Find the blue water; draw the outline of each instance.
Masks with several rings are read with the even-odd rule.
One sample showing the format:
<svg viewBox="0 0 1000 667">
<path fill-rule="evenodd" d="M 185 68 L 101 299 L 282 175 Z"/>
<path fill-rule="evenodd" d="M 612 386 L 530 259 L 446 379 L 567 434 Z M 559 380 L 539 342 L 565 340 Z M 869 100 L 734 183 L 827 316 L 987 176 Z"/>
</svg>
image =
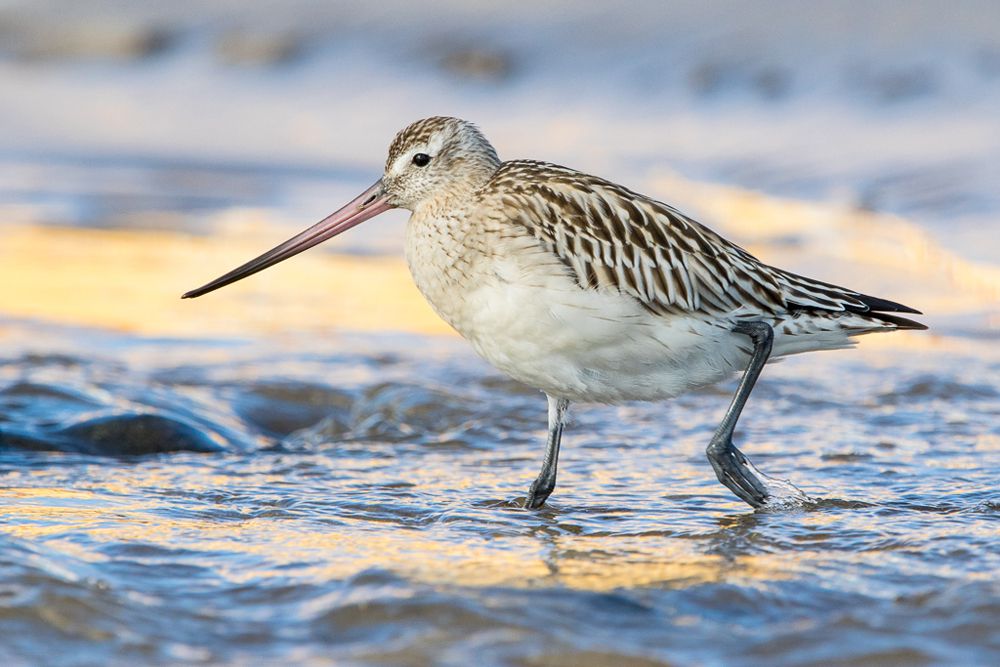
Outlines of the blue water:
<svg viewBox="0 0 1000 667">
<path fill-rule="evenodd" d="M 545 408 L 542 396 L 509 382 L 481 363 L 459 341 L 407 336 L 347 336 L 266 344 L 232 340 L 168 341 L 17 324 L 8 326 L 0 384 L 0 468 L 5 508 L 0 553 L 4 664 L 234 664 L 284 662 L 327 664 L 992 664 L 1000 657 L 998 557 L 1000 445 L 1000 358 L 969 340 L 931 354 L 858 350 L 793 359 L 768 368 L 738 432 L 739 445 L 769 474 L 792 480 L 816 500 L 799 508 L 752 513 L 718 484 L 702 453 L 733 384 L 658 405 L 580 406 L 565 438 L 558 488 L 543 511 L 522 511 L 523 496 L 541 461 Z"/>
</svg>

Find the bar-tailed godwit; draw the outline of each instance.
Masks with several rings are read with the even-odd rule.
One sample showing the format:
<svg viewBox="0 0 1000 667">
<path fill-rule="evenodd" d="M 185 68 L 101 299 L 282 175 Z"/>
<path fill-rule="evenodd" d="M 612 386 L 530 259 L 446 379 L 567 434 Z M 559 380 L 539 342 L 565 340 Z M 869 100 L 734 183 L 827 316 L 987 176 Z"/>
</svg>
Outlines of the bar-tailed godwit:
<svg viewBox="0 0 1000 667">
<path fill-rule="evenodd" d="M 705 451 L 720 481 L 749 505 L 757 508 L 795 488 L 760 473 L 731 441 L 737 421 L 762 368 L 769 359 L 801 352 L 848 347 L 857 334 L 927 327 L 893 313 L 920 313 L 912 308 L 772 267 L 670 206 L 603 179 L 549 163 L 529 160 L 503 161 L 477 127 L 457 118 L 431 117 L 411 124 L 394 137 L 381 179 L 337 212 L 259 257 L 184 296 L 196 297 L 265 269 L 394 207 L 410 210 L 404 253 L 415 283 L 436 312 L 470 342 L 479 354 L 510 377 L 544 392 L 548 398 L 549 434 L 541 472 L 531 485 L 524 505 L 538 509 L 554 490 L 561 437 L 570 401 L 604 402 L 666 399 L 744 371 L 735 396 Z"/>
</svg>

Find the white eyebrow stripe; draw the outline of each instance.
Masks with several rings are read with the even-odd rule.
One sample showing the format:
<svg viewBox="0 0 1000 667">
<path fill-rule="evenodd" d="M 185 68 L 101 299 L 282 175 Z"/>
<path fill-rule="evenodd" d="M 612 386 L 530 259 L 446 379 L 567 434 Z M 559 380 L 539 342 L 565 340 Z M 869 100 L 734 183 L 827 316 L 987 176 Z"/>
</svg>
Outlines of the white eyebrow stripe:
<svg viewBox="0 0 1000 667">
<path fill-rule="evenodd" d="M 421 151 L 418 149 L 413 149 L 398 156 L 392 165 L 389 171 L 391 175 L 398 175 L 403 172 L 406 166 L 411 162 L 413 155 Z"/>
<path fill-rule="evenodd" d="M 444 140 L 441 132 L 437 132 L 431 136 L 426 144 L 417 145 L 398 156 L 391 166 L 390 175 L 398 175 L 404 171 L 417 153 L 426 153 L 432 157 L 440 153 L 444 145 Z"/>
</svg>

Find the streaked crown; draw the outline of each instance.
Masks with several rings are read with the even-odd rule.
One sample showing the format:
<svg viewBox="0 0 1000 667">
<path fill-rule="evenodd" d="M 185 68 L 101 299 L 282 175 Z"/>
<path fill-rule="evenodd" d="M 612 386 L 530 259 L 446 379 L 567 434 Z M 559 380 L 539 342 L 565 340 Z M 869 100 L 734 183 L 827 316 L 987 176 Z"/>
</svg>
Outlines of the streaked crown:
<svg viewBox="0 0 1000 667">
<path fill-rule="evenodd" d="M 392 200 L 393 205 L 412 210 L 427 202 L 437 199 L 445 200 L 471 192 L 489 180 L 501 163 L 493 147 L 474 124 L 457 118 L 437 116 L 416 121 L 398 133 L 390 146 L 383 177 L 383 183 Z"/>
</svg>

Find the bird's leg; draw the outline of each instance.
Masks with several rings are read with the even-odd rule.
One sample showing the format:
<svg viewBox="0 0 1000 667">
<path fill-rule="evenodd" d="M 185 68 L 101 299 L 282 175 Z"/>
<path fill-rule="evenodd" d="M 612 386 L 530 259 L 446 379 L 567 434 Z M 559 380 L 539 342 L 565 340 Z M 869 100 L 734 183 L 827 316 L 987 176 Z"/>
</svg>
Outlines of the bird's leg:
<svg viewBox="0 0 1000 667">
<path fill-rule="evenodd" d="M 757 470 L 742 452 L 733 445 L 732 436 L 742 410 L 771 352 L 773 340 L 773 329 L 769 324 L 762 322 L 740 322 L 733 328 L 734 332 L 749 336 L 753 342 L 754 347 L 749 364 L 738 386 L 735 396 L 706 450 L 708 458 L 720 482 L 730 489 L 741 499 L 756 508 L 763 506 L 770 495 L 767 486 L 760 477 L 768 478 Z"/>
<path fill-rule="evenodd" d="M 547 395 L 548 403 L 548 433 L 546 451 L 540 473 L 531 485 L 524 506 L 529 509 L 537 509 L 541 507 L 554 489 L 556 482 L 558 458 L 561 438 L 569 405 L 569 401 L 565 399 L 558 399 Z"/>
</svg>

